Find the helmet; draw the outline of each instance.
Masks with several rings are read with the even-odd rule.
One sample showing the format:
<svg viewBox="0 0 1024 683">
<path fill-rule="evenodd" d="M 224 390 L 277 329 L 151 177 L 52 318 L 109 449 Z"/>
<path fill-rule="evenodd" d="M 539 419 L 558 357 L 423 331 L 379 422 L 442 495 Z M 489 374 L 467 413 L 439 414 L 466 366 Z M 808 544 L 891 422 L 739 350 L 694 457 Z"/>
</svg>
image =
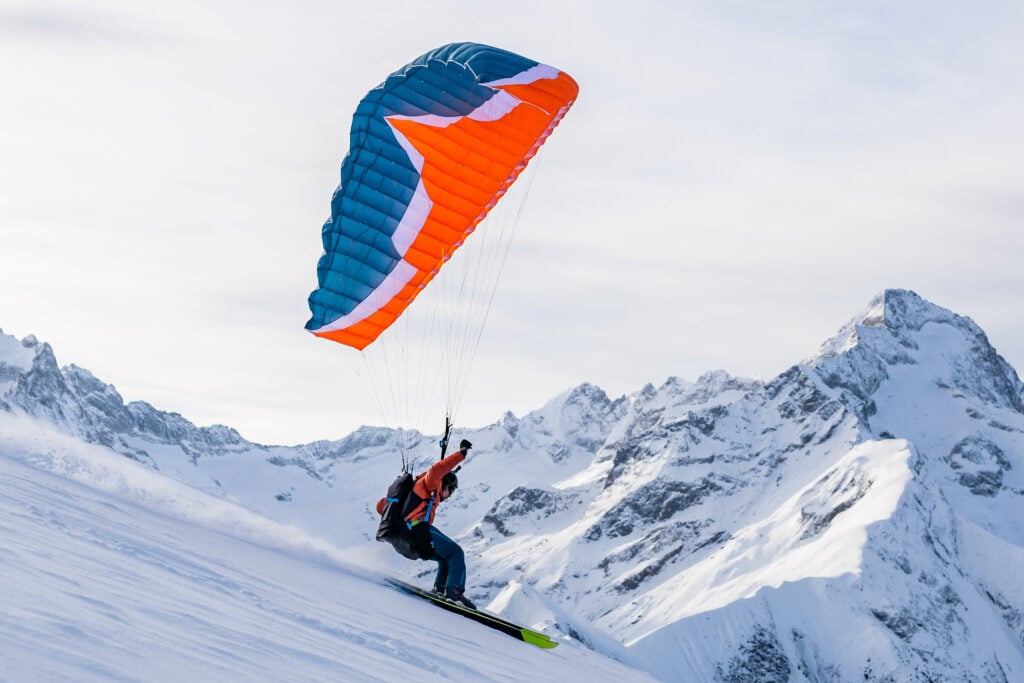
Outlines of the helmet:
<svg viewBox="0 0 1024 683">
<path fill-rule="evenodd" d="M 458 479 L 454 471 L 444 475 L 442 479 L 442 489 L 450 489 L 453 493 L 458 487 Z"/>
</svg>

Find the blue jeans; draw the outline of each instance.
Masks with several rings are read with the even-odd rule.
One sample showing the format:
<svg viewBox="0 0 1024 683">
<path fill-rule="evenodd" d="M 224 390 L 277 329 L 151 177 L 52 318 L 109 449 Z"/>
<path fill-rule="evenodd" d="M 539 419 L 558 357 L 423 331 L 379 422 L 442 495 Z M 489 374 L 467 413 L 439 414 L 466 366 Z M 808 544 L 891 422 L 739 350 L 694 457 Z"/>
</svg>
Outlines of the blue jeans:
<svg viewBox="0 0 1024 683">
<path fill-rule="evenodd" d="M 431 525 L 430 530 L 431 540 L 434 550 L 433 554 L 430 558 L 438 563 L 438 569 L 434 585 L 437 587 L 454 588 L 464 592 L 466 577 L 466 568 L 463 550 L 457 543 Z"/>
</svg>

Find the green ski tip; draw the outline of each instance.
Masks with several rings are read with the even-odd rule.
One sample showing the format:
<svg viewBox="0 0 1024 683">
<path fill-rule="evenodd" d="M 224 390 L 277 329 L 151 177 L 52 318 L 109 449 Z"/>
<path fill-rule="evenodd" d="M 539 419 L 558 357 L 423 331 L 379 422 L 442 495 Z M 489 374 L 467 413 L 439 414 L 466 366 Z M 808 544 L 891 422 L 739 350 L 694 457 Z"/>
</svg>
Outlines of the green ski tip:
<svg viewBox="0 0 1024 683">
<path fill-rule="evenodd" d="M 551 649 L 557 647 L 559 643 L 550 639 L 547 635 L 525 629 L 521 630 L 523 641 L 544 649 Z"/>
</svg>

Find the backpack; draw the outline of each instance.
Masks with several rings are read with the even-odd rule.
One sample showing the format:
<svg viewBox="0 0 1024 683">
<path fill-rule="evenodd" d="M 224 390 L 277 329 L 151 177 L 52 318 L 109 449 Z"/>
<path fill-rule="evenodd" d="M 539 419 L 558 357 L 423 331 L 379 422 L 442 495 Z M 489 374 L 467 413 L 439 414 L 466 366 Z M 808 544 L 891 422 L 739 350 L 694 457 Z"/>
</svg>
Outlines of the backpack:
<svg viewBox="0 0 1024 683">
<path fill-rule="evenodd" d="M 403 472 L 388 487 L 380 522 L 376 535 L 376 541 L 390 543 L 400 554 L 409 559 L 428 559 L 433 553 L 428 535 L 428 525 L 417 525 L 411 531 L 404 518 L 423 502 L 412 490 L 416 480 L 410 472 Z"/>
<path fill-rule="evenodd" d="M 415 481 L 413 475 L 408 472 L 403 472 L 388 487 L 380 523 L 376 536 L 377 541 L 387 541 L 389 537 L 405 526 L 403 511 L 405 507 L 406 500 L 411 493 Z"/>
</svg>

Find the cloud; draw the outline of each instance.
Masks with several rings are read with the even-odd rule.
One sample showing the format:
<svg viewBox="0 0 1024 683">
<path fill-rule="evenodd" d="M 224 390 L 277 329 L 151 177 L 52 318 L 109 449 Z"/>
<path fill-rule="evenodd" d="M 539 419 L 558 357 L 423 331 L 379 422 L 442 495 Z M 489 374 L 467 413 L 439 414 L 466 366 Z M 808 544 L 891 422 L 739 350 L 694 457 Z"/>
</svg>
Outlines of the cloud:
<svg viewBox="0 0 1024 683">
<path fill-rule="evenodd" d="M 439 3 L 266 3 L 243 15 L 230 3 L 130 4 L 87 0 L 73 4 L 29 3 L 0 11 L 0 59 L 26 68 L 1 70 L 0 198 L 0 292 L 0 325 L 48 340 L 62 358 L 88 368 L 126 394 L 203 422 L 227 423 L 259 441 L 296 441 L 343 434 L 373 419 L 339 349 L 303 333 L 321 237 L 355 105 L 385 74 L 437 44 L 466 39 L 504 46 L 568 70 L 581 84 L 580 98 L 543 151 L 465 400 L 468 425 L 538 407 L 557 392 L 587 380 L 617 394 L 673 374 L 689 378 L 719 366 L 736 374 L 769 376 L 806 355 L 876 293 L 888 287 L 908 287 L 981 323 L 1011 363 L 1024 362 L 1017 302 L 1024 287 L 1019 226 L 1024 136 L 1024 7 L 986 4 L 799 2 L 686 3 L 522 0 L 513 12 L 504 5 L 443 0 Z"/>
<path fill-rule="evenodd" d="M 25 6 L 0 9 L 0 36 L 5 36 L 9 39 L 33 41 L 56 45 L 76 44 L 85 45 L 139 46 L 167 42 L 171 39 L 167 34 L 144 28 L 131 22 L 127 17 L 92 9 L 85 9 L 72 5 L 61 5 L 46 3 L 35 3 Z"/>
</svg>

